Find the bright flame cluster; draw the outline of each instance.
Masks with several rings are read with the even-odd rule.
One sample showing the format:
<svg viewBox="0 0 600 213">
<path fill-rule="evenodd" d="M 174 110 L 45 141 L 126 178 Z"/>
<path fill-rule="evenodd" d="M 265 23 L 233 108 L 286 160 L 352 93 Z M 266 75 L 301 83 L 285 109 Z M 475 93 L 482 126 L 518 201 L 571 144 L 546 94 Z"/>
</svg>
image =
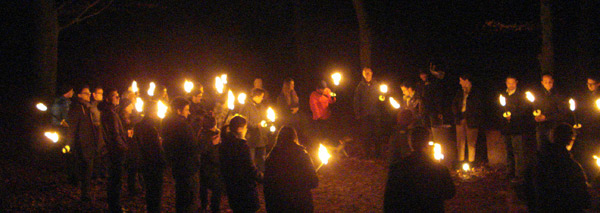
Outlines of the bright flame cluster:
<svg viewBox="0 0 600 213">
<path fill-rule="evenodd" d="M 337 85 L 335 86 L 339 85 L 342 77 L 340 73 L 338 72 L 335 73 L 331 75 L 333 76 L 331 76 L 333 80 L 334 85 Z"/>
<path fill-rule="evenodd" d="M 154 93 L 156 86 L 157 85 L 153 82 L 152 81 L 149 85 L 149 90 L 148 88 L 147 94 L 152 97 L 153 95 L 154 97 Z"/>
<path fill-rule="evenodd" d="M 599 166 L 600 168 L 600 158 L 598 156 L 595 155 L 593 156 L 595 160 L 596 158 L 596 162 L 597 166 Z"/>
<path fill-rule="evenodd" d="M 380 88 L 380 92 L 385 93 L 389 92 L 388 91 L 388 86 L 386 84 L 382 84 L 381 86 L 380 84 L 379 90 Z"/>
<path fill-rule="evenodd" d="M 529 101 L 533 103 L 535 100 L 535 98 L 533 94 L 529 91 L 526 92 L 526 97 Z"/>
<path fill-rule="evenodd" d="M 276 118 L 275 112 L 270 106 L 267 110 L 267 119 L 271 122 L 275 122 Z"/>
<path fill-rule="evenodd" d="M 400 104 L 392 97 L 389 98 L 390 103 L 395 109 L 399 109 L 400 108 Z"/>
<path fill-rule="evenodd" d="M 139 90 L 138 86 L 136 81 L 133 81 L 131 86 L 131 90 L 133 93 L 137 93 Z"/>
<path fill-rule="evenodd" d="M 318 149 L 318 154 L 319 158 L 324 165 L 326 165 L 331 156 L 324 145 L 323 147 L 323 144 L 320 144 L 319 151 Z"/>
<path fill-rule="evenodd" d="M 575 111 L 576 106 L 575 102 L 573 98 L 572 97 L 569 101 L 569 106 L 571 111 Z"/>
<path fill-rule="evenodd" d="M 48 109 L 46 105 L 42 103 L 38 103 L 36 106 L 37 109 L 44 112 L 48 110 L 46 109 Z"/>
<path fill-rule="evenodd" d="M 224 85 L 223 80 L 219 76 L 215 78 L 215 87 L 218 93 L 221 94 L 223 93 Z"/>
<path fill-rule="evenodd" d="M 163 119 L 165 116 L 167 112 L 168 108 L 163 102 L 159 100 L 157 104 L 157 114 L 159 118 Z"/>
<path fill-rule="evenodd" d="M 502 95 L 500 95 L 499 100 L 499 101 L 502 107 L 503 105 L 503 107 L 506 106 L 506 98 Z"/>
<path fill-rule="evenodd" d="M 462 169 L 466 172 L 470 171 L 471 169 L 469 164 L 468 163 L 464 163 L 462 166 Z"/>
<path fill-rule="evenodd" d="M 142 112 L 143 110 L 144 103 L 143 100 L 139 97 L 136 98 L 135 108 L 137 112 Z"/>
<path fill-rule="evenodd" d="M 194 86 L 193 82 L 186 80 L 185 79 L 184 88 L 184 89 L 186 93 L 190 93 L 194 87 Z"/>
<path fill-rule="evenodd" d="M 233 110 L 235 106 L 235 96 L 234 96 L 232 91 L 230 90 L 229 89 L 228 94 L 227 105 L 228 109 Z"/>
<path fill-rule="evenodd" d="M 243 105 L 243 103 L 244 105 L 247 98 L 247 95 L 244 93 L 240 93 L 237 98 L 239 103 Z"/>
<path fill-rule="evenodd" d="M 57 132 L 45 132 L 44 135 L 54 143 L 57 143 L 59 139 L 59 136 Z"/>
</svg>

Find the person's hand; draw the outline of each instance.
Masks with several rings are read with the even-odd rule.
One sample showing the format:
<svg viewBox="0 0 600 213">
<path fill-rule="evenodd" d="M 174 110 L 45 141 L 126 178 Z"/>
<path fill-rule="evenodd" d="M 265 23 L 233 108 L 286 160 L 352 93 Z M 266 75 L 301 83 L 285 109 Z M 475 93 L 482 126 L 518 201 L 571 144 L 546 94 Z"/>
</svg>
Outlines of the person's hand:
<svg viewBox="0 0 600 213">
<path fill-rule="evenodd" d="M 535 120 L 537 122 L 543 122 L 547 120 L 546 116 L 542 114 L 541 114 L 537 116 L 536 115 Z"/>
<path fill-rule="evenodd" d="M 217 133 L 217 135 L 213 136 L 211 139 L 213 145 L 217 145 L 220 144 L 221 140 L 220 141 L 220 137 Z"/>
<path fill-rule="evenodd" d="M 299 110 L 299 108 L 298 107 L 294 107 L 293 109 L 292 107 L 292 114 L 296 114 Z"/>
</svg>

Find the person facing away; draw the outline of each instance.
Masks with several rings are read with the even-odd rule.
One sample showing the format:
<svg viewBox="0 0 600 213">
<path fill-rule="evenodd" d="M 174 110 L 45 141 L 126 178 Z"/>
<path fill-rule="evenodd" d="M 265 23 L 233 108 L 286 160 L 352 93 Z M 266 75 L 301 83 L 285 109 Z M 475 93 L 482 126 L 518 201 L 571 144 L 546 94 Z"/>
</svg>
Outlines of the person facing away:
<svg viewBox="0 0 600 213">
<path fill-rule="evenodd" d="M 206 115 L 202 120 L 203 124 L 198 137 L 201 148 L 201 155 L 200 163 L 201 161 L 200 174 L 200 193 L 201 209 L 206 212 L 209 201 L 208 198 L 208 190 L 211 190 L 210 207 L 210 212 L 220 212 L 220 203 L 222 195 L 225 191 L 225 187 L 221 177 L 219 162 L 219 154 L 218 152 L 221 141 L 219 128 L 218 130 L 216 120 L 213 115 Z"/>
<path fill-rule="evenodd" d="M 471 75 L 464 74 L 459 77 L 459 83 L 462 89 L 457 93 L 453 101 L 452 110 L 454 114 L 455 120 L 457 140 L 458 160 L 461 161 L 473 162 L 475 159 L 475 150 L 478 134 L 479 127 L 482 121 L 483 116 L 482 112 L 481 95 L 477 89 L 473 88 Z M 468 149 L 468 159 L 465 155 L 465 144 Z"/>
<path fill-rule="evenodd" d="M 66 120 L 69 110 L 69 108 L 72 102 L 71 99 L 73 97 L 74 93 L 73 87 L 66 85 L 62 85 L 59 91 L 60 96 L 55 99 L 50 109 L 50 113 L 52 114 L 52 125 L 56 127 L 61 127 L 64 131 L 68 126 L 68 122 L 67 124 Z M 66 133 L 65 131 L 62 133 Z"/>
<path fill-rule="evenodd" d="M 455 194 L 455 187 L 453 183 L 448 169 L 441 164 L 435 161 L 431 155 L 433 149 L 428 144 L 430 137 L 429 131 L 422 127 L 416 127 L 410 134 L 409 142 L 413 152 L 408 156 L 398 161 L 392 162 L 389 172 L 384 197 L 384 212 L 444 212 L 444 200 L 451 199 Z"/>
<path fill-rule="evenodd" d="M 171 166 L 173 177 L 175 181 L 176 203 L 176 212 L 187 212 L 196 211 L 195 201 L 196 201 L 199 165 L 199 145 L 196 139 L 196 135 L 191 127 L 187 122 L 187 118 L 190 113 L 189 109 L 190 103 L 182 97 L 176 97 L 171 103 L 171 112 L 163 121 L 161 135 L 163 138 L 163 146 L 167 159 Z"/>
<path fill-rule="evenodd" d="M 312 160 L 303 146 L 299 145 L 297 134 L 293 128 L 288 126 L 283 126 L 279 131 L 276 144 L 266 160 L 266 168 L 264 178 L 264 193 L 267 212 L 313 212 L 313 200 L 311 190 L 318 186 L 318 180 Z"/>
<path fill-rule="evenodd" d="M 148 101 L 144 106 L 143 112 L 146 114 L 140 122 L 135 125 L 133 139 L 139 146 L 139 150 L 140 158 L 138 167 L 143 176 L 146 192 L 145 196 L 146 200 L 147 212 L 160 212 L 161 199 L 162 195 L 163 173 L 166 163 L 164 153 L 161 142 L 161 138 L 159 134 L 160 120 L 157 114 L 157 102 L 152 101 Z"/>
<path fill-rule="evenodd" d="M 266 120 L 266 111 L 261 104 L 263 100 L 265 93 L 263 89 L 253 89 L 251 93 L 251 101 L 248 103 L 242 106 L 240 113 L 243 117 L 244 115 L 247 120 L 248 126 L 248 131 L 246 135 L 246 139 L 250 150 L 250 154 L 251 158 L 255 164 L 259 171 L 264 172 L 264 166 L 266 151 L 266 147 L 267 143 L 266 138 L 263 134 L 266 132 L 260 130 L 262 129 L 261 122 Z"/>
<path fill-rule="evenodd" d="M 231 119 L 230 123 L 222 128 L 221 136 L 222 142 L 219 148 L 219 152 L 221 171 L 226 188 L 227 195 L 230 206 L 233 212 L 256 212 L 260 207 L 256 186 L 258 181 L 262 180 L 262 175 L 257 169 L 251 159 L 248 145 L 245 139 L 247 128 L 247 120 L 240 116 L 236 116 Z"/>
<path fill-rule="evenodd" d="M 587 182 L 586 177 L 579 163 L 574 160 L 570 152 L 575 140 L 576 134 L 569 123 L 561 123 L 552 130 L 550 134 L 551 142 L 543 145 L 541 150 L 538 154 L 538 158 L 529 172 L 526 178 L 528 200 L 527 201 L 529 211 L 534 212 L 584 212 L 583 210 L 589 208 L 591 204 L 590 194 L 587 190 Z"/>
</svg>

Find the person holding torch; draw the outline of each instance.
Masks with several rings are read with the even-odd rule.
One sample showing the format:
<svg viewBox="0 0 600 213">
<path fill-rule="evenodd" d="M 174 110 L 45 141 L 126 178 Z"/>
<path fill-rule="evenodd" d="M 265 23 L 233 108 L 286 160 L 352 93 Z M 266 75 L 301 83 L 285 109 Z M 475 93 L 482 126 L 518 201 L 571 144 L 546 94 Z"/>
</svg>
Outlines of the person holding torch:
<svg viewBox="0 0 600 213">
<path fill-rule="evenodd" d="M 536 130 L 536 134 L 537 148 L 539 151 L 543 144 L 548 143 L 550 130 L 557 124 L 565 120 L 568 105 L 564 98 L 554 89 L 554 77 L 550 74 L 543 74 L 541 83 L 542 87 L 536 95 L 534 105 L 534 109 L 539 110 L 539 114 L 534 112 L 534 119 L 537 123 Z"/>
<path fill-rule="evenodd" d="M 327 133 L 331 132 L 330 124 L 329 123 L 331 115 L 331 110 L 328 104 L 332 104 L 336 102 L 336 98 L 331 96 L 331 90 L 327 87 L 327 83 L 325 81 L 321 81 L 316 85 L 316 90 L 311 93 L 309 101 L 311 112 L 312 110 L 312 118 L 314 131 L 321 140 L 325 139 Z"/>
<path fill-rule="evenodd" d="M 247 120 L 248 126 L 248 131 L 246 135 L 247 142 L 250 149 L 250 155 L 255 165 L 259 171 L 264 172 L 266 152 L 267 138 L 263 134 L 267 133 L 260 130 L 263 128 L 260 123 L 266 119 L 265 111 L 261 104 L 264 99 L 265 91 L 257 88 L 252 90 L 251 95 L 251 101 L 248 103 L 242 106 L 240 113 L 243 117 L 244 115 Z"/>
<path fill-rule="evenodd" d="M 581 123 L 581 127 L 578 131 L 578 141 L 574 146 L 572 152 L 576 160 L 581 163 L 588 177 L 593 180 L 597 177 L 599 171 L 594 159 L 590 157 L 599 153 L 600 149 L 600 112 L 595 103 L 600 97 L 600 90 L 599 92 L 600 80 L 595 76 L 587 76 L 587 89 L 577 98 L 578 102 L 577 110 L 574 112 Z"/>
<path fill-rule="evenodd" d="M 380 85 L 373 79 L 373 71 L 369 68 L 365 67 L 362 71 L 362 75 L 363 77 L 361 81 L 357 86 L 354 92 L 353 106 L 355 118 L 357 120 L 359 129 L 359 140 L 363 147 L 363 150 L 366 158 L 371 158 L 373 157 L 378 158 L 382 156 L 382 147 L 383 143 L 382 132 L 382 112 L 379 99 L 380 93 L 379 89 Z"/>
</svg>

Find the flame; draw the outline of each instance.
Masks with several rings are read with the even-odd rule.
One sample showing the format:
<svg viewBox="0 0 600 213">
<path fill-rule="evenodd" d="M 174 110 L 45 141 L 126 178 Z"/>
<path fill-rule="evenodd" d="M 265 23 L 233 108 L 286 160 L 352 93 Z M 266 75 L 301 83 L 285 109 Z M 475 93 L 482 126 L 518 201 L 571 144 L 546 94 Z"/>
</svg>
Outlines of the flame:
<svg viewBox="0 0 600 213">
<path fill-rule="evenodd" d="M 228 74 L 223 74 L 222 73 L 221 78 L 223 84 L 228 84 L 227 75 Z"/>
<path fill-rule="evenodd" d="M 391 104 L 395 109 L 399 109 L 400 108 L 400 104 L 392 97 L 389 98 Z"/>
<path fill-rule="evenodd" d="M 575 110 L 576 106 L 574 99 L 571 98 L 569 101 L 570 110 L 573 111 Z"/>
<path fill-rule="evenodd" d="M 136 98 L 135 108 L 137 112 L 142 112 L 143 110 L 144 103 L 143 100 L 139 97 Z"/>
<path fill-rule="evenodd" d="M 434 152 L 434 158 L 439 161 L 443 159 L 444 159 L 444 155 L 442 153 L 442 149 L 440 144 L 436 143 L 434 143 L 434 150 L 433 148 Z"/>
<path fill-rule="evenodd" d="M 331 76 L 333 80 L 334 84 L 335 85 L 337 85 L 335 86 L 339 85 L 340 82 L 342 77 L 340 73 L 338 72 L 335 73 L 331 75 L 333 76 Z"/>
<path fill-rule="evenodd" d="M 272 122 L 275 122 L 276 118 L 276 115 L 274 110 L 270 107 L 267 110 L 267 119 Z"/>
<path fill-rule="evenodd" d="M 600 168 L 600 158 L 598 156 L 595 155 L 593 156 L 595 160 L 596 158 L 596 163 Z"/>
<path fill-rule="evenodd" d="M 326 165 L 331 156 L 326 148 L 321 143 L 318 152 L 318 154 L 319 158 L 324 165 Z"/>
<path fill-rule="evenodd" d="M 269 130 L 270 130 L 271 133 L 274 133 L 276 131 L 276 127 L 273 125 L 272 125 Z"/>
<path fill-rule="evenodd" d="M 193 82 L 191 82 L 187 80 L 185 80 L 184 87 L 184 89 L 186 93 L 190 93 L 194 87 L 194 86 Z"/>
<path fill-rule="evenodd" d="M 379 90 L 380 88 L 380 92 L 385 93 L 389 92 L 388 91 L 388 86 L 386 84 L 382 84 L 381 86 L 380 84 Z"/>
<path fill-rule="evenodd" d="M 263 127 L 267 127 L 267 122 L 264 120 L 263 119 L 260 123 L 260 126 Z"/>
<path fill-rule="evenodd" d="M 218 93 L 221 94 L 223 93 L 224 85 L 223 81 L 222 81 L 221 77 L 216 77 L 215 82 L 215 86 Z"/>
<path fill-rule="evenodd" d="M 148 95 L 152 97 L 153 95 L 154 97 L 154 93 L 156 86 L 157 85 L 153 82 L 151 82 L 149 86 L 149 88 L 147 92 Z"/>
<path fill-rule="evenodd" d="M 134 93 L 136 93 L 140 90 L 139 89 L 137 85 L 137 82 L 134 80 L 132 83 L 131 87 L 131 91 Z"/>
<path fill-rule="evenodd" d="M 240 93 L 238 96 L 238 102 L 243 105 L 243 103 L 244 105 L 247 97 L 247 95 L 245 93 Z"/>
<path fill-rule="evenodd" d="M 167 112 L 168 107 L 160 100 L 159 100 L 157 104 L 157 109 L 158 107 L 157 113 L 158 117 L 162 119 L 164 118 Z"/>
<path fill-rule="evenodd" d="M 533 94 L 529 91 L 526 92 L 526 97 L 529 101 L 533 103 L 535 100 L 535 98 Z"/>
<path fill-rule="evenodd" d="M 70 152 L 70 147 L 71 146 L 67 145 L 62 149 L 62 153 L 64 153 L 65 154 Z"/>
<path fill-rule="evenodd" d="M 48 109 L 46 105 L 42 103 L 38 103 L 36 106 L 36 107 L 39 111 L 43 111 L 44 112 L 48 110 L 46 109 Z"/>
<path fill-rule="evenodd" d="M 462 166 L 462 169 L 466 172 L 470 170 L 471 169 L 469 164 L 468 163 L 464 163 Z"/>
<path fill-rule="evenodd" d="M 600 99 L 597 99 L 596 102 L 597 109 L 598 107 L 600 110 Z"/>
<path fill-rule="evenodd" d="M 228 109 L 232 110 L 234 109 L 235 101 L 235 96 L 234 96 L 232 91 L 230 90 L 229 89 L 228 94 L 227 105 Z"/>
<path fill-rule="evenodd" d="M 57 132 L 45 132 L 44 135 L 54 143 L 57 143 L 59 139 L 59 136 Z"/>
<path fill-rule="evenodd" d="M 506 106 L 506 98 L 502 95 L 500 95 L 499 99 L 501 106 L 504 106 L 502 107 Z"/>
</svg>

